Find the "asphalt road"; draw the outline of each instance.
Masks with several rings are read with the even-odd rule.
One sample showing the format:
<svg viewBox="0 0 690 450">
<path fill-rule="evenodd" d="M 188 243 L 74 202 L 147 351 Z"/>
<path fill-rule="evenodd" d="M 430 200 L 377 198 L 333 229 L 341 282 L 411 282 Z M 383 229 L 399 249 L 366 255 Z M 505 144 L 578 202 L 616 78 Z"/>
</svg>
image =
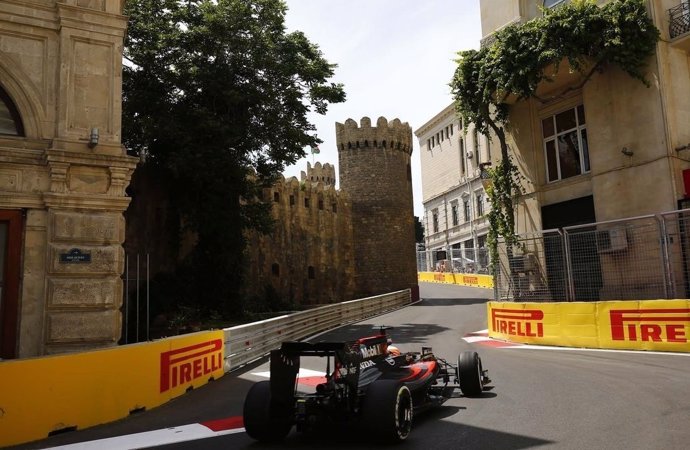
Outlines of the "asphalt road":
<svg viewBox="0 0 690 450">
<path fill-rule="evenodd" d="M 386 324 L 395 327 L 389 333 L 402 351 L 418 351 L 422 345 L 433 347 L 434 353 L 452 361 L 460 351 L 470 349 L 478 351 L 493 381 L 493 388 L 479 398 L 452 397 L 442 407 L 416 418 L 410 439 L 394 448 L 403 449 L 513 449 L 536 448 L 561 449 L 684 449 L 690 447 L 690 354 L 670 354 L 559 349 L 496 348 L 464 342 L 463 335 L 486 328 L 486 298 L 492 294 L 484 290 L 437 284 L 421 284 L 423 302 L 361 323 L 343 327 L 315 338 L 321 340 L 351 339 L 370 334 L 374 325 Z M 156 409 L 110 424 L 55 437 L 19 448 L 43 448 L 161 429 L 241 415 L 244 396 L 252 383 L 261 379 L 256 373 L 269 370 L 267 362 L 262 361 L 218 380 Z M 292 432 L 280 448 L 381 448 L 368 445 L 366 436 L 305 436 Z M 155 447 L 169 449 L 256 449 L 266 447 L 253 441 L 243 432 L 213 438 Z M 307 367 L 323 371 L 324 367 L 312 364 L 319 361 L 309 361 Z"/>
</svg>

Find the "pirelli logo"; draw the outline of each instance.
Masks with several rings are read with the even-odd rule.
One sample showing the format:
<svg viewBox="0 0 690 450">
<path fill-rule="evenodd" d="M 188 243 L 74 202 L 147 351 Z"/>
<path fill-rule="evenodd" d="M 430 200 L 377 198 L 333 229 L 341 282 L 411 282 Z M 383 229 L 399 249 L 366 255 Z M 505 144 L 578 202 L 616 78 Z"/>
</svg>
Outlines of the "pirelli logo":
<svg viewBox="0 0 690 450">
<path fill-rule="evenodd" d="M 690 309 L 626 309 L 622 310 L 610 310 L 611 335 L 613 341 L 641 341 L 679 343 L 687 343 L 687 328 L 690 323 Z"/>
<path fill-rule="evenodd" d="M 471 284 L 475 285 L 479 283 L 479 281 L 478 277 L 474 276 L 463 276 L 463 283 L 467 284 Z"/>
<path fill-rule="evenodd" d="M 532 337 L 543 337 L 544 333 L 543 319 L 544 315 L 543 310 L 529 309 L 491 309 L 493 331 L 508 335 Z"/>
<path fill-rule="evenodd" d="M 160 392 L 162 393 L 179 385 L 191 382 L 222 368 L 223 358 L 221 338 L 161 353 L 160 362 Z"/>
</svg>

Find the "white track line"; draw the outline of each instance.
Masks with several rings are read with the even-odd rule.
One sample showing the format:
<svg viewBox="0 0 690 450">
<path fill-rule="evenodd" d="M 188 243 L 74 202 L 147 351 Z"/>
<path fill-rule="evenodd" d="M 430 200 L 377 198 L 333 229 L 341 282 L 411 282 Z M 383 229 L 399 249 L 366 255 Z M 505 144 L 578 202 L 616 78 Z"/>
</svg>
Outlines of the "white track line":
<svg viewBox="0 0 690 450">
<path fill-rule="evenodd" d="M 218 431 L 214 431 L 203 425 L 199 424 L 190 424 L 181 426 L 103 439 L 71 444 L 50 448 L 45 450 L 63 449 L 76 450 L 125 450 L 149 448 L 156 446 L 210 438 L 231 434 L 245 432 L 245 428 L 238 428 Z"/>
</svg>

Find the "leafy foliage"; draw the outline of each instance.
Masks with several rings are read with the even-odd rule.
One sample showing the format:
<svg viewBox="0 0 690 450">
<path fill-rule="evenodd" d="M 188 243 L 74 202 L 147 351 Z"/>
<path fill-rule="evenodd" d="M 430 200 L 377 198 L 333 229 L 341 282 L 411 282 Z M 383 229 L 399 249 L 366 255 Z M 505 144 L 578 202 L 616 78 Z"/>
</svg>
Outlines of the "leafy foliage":
<svg viewBox="0 0 690 450">
<path fill-rule="evenodd" d="M 497 136 L 501 149 L 501 163 L 490 171 L 492 186 L 488 191 L 491 203 L 489 243 L 493 261 L 497 261 L 497 238 L 502 235 L 509 244 L 516 242 L 514 208 L 515 197 L 521 193 L 521 175 L 509 155 L 505 128 L 509 121 L 510 103 L 535 97 L 538 85 L 553 81 L 553 75 L 564 61 L 571 69 L 583 75 L 583 82 L 577 86 L 569 86 L 561 95 L 570 90 L 581 88 L 594 74 L 614 65 L 649 86 L 643 72 L 649 57 L 653 54 L 659 33 L 648 16 L 644 0 L 614 0 L 599 8 L 594 0 L 575 0 L 558 8 L 543 9 L 543 16 L 522 24 L 514 24 L 495 32 L 493 43 L 479 50 L 459 51 L 458 64 L 451 85 L 458 112 L 466 126 L 471 122 L 481 134 Z"/>
<path fill-rule="evenodd" d="M 270 185 L 284 168 L 306 155 L 304 150 L 319 143 L 307 118 L 309 111 L 325 113 L 329 103 L 344 101 L 343 85 L 328 82 L 335 68 L 301 32 L 286 33 L 284 21 L 287 6 L 280 0 L 128 0 L 125 12 L 130 18 L 124 53 L 126 60 L 123 84 L 123 141 L 129 152 L 144 157 L 146 164 L 159 166 L 175 187 L 172 196 L 185 226 L 196 238 L 196 244 L 180 273 L 178 295 L 197 303 L 205 310 L 220 310 L 227 315 L 241 312 L 240 292 L 243 279 L 244 230 L 251 229 L 270 230 L 270 205 L 262 203 L 259 195 L 261 187 Z"/>
</svg>

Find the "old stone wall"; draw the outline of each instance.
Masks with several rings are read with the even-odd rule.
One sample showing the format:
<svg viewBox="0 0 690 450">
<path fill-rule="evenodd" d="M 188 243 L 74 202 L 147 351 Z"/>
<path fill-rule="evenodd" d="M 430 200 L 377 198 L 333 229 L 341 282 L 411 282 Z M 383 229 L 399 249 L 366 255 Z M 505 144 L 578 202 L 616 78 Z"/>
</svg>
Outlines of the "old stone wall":
<svg viewBox="0 0 690 450">
<path fill-rule="evenodd" d="M 271 286 L 285 302 L 304 305 L 331 303 L 353 299 L 354 290 L 354 258 L 352 240 L 352 226 L 350 202 L 346 194 L 336 191 L 333 185 L 323 181 L 310 182 L 311 177 L 321 177 L 325 167 L 327 174 L 329 164 L 322 166 L 318 162 L 313 173 L 310 165 L 306 179 L 300 182 L 295 177 L 279 180 L 272 188 L 264 190 L 265 199 L 272 202 L 272 212 L 277 225 L 270 235 L 251 234 L 247 250 L 249 257 L 247 283 L 248 294 L 262 296 L 266 286 Z"/>
<path fill-rule="evenodd" d="M 336 136 L 339 155 L 340 189 L 348 194 L 352 205 L 353 243 L 354 248 L 356 297 L 374 295 L 417 286 L 417 277 L 415 253 L 414 220 L 410 157 L 412 150 L 412 132 L 410 126 L 396 119 L 389 123 L 385 117 L 379 117 L 375 128 L 368 117 L 363 117 L 359 125 L 352 119 L 336 124 Z"/>
</svg>

